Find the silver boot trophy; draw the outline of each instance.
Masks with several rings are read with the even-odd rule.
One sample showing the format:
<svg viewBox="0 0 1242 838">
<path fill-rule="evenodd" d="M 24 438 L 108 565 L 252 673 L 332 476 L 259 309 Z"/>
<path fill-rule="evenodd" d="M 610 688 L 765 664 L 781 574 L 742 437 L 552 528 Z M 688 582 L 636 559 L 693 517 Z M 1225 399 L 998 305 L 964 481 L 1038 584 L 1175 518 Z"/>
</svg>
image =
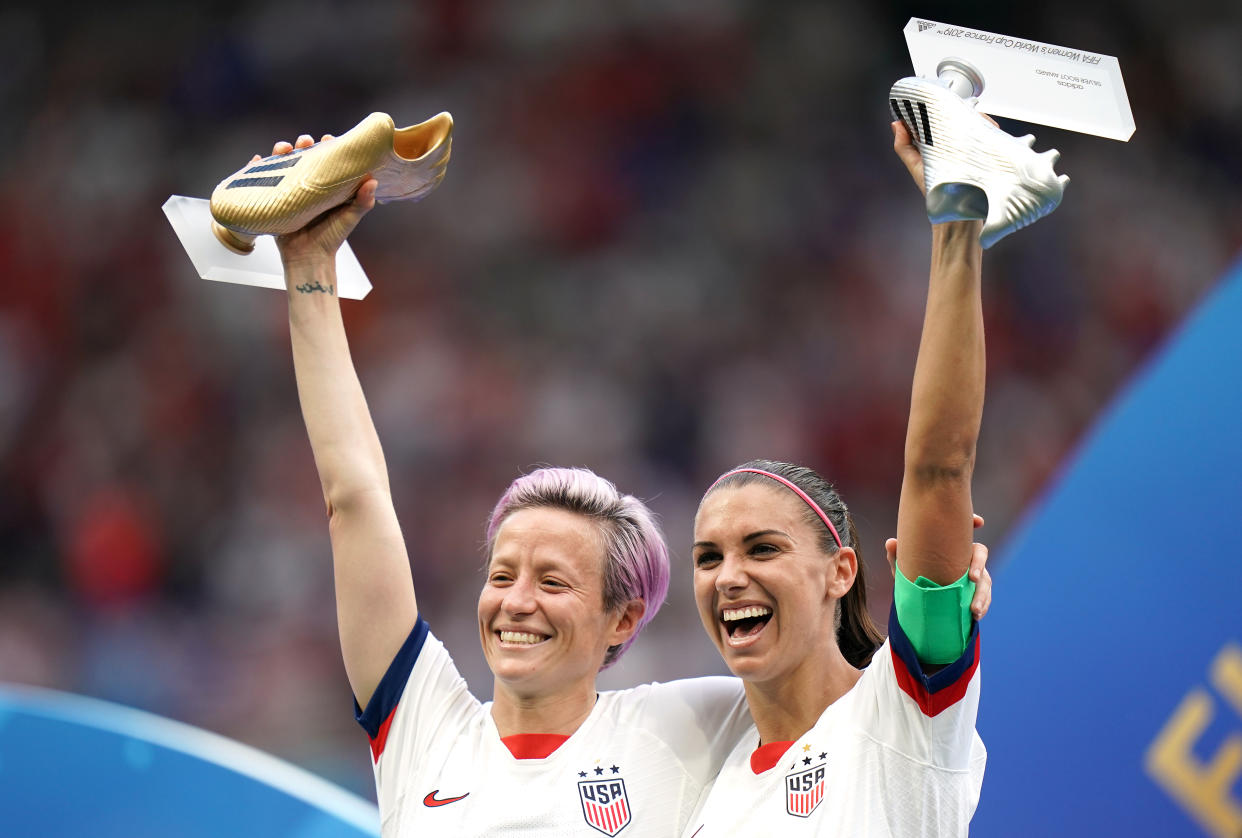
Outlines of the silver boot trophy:
<svg viewBox="0 0 1242 838">
<path fill-rule="evenodd" d="M 902 121 L 923 157 L 928 216 L 933 223 L 969 219 L 985 220 L 980 240 L 985 248 L 1055 210 L 1069 179 L 1053 170 L 1060 156 L 1058 151 L 1034 152 L 1035 136 L 1013 137 L 979 114 L 986 113 L 1124 140 L 1133 134 L 1134 123 L 1116 59 L 1078 50 L 912 18 L 904 30 L 917 75 L 899 80 L 890 90 L 889 105 L 893 119 Z"/>
</svg>

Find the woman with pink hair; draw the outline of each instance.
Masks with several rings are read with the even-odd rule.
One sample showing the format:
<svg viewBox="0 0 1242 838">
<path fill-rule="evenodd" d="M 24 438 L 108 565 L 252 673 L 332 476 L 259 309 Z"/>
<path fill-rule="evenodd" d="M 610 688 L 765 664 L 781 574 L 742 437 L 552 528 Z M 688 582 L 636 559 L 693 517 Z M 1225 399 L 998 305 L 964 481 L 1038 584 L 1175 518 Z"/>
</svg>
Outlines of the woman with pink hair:
<svg viewBox="0 0 1242 838">
<path fill-rule="evenodd" d="M 679 833 L 732 743 L 749 722 L 738 681 L 725 677 L 692 679 L 610 692 L 597 691 L 596 675 L 623 655 L 664 602 L 669 580 L 669 553 L 656 519 L 643 503 L 586 469 L 543 468 L 514 480 L 495 506 L 487 526 L 488 569 L 476 608 L 480 640 L 495 681 L 492 701 L 483 703 L 471 695 L 448 653 L 419 613 L 410 563 L 395 512 L 382 449 L 352 363 L 335 289 L 335 252 L 374 202 L 376 181 L 365 181 L 352 201 L 278 240 L 288 291 L 290 328 L 299 399 L 326 501 L 334 565 L 338 622 L 345 668 L 357 705 L 357 717 L 370 739 L 384 836 L 620 833 L 662 837 Z M 289 153 L 295 147 L 279 142 L 273 154 Z M 296 148 L 312 144 L 304 135 Z"/>
</svg>

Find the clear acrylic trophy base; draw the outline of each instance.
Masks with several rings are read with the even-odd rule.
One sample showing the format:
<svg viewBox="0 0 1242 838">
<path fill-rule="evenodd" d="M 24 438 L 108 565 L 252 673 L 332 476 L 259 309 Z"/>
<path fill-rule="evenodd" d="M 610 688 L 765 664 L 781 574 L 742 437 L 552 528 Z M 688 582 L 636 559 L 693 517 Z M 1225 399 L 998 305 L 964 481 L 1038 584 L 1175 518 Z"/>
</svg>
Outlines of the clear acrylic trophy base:
<svg viewBox="0 0 1242 838">
<path fill-rule="evenodd" d="M 161 207 L 200 277 L 209 280 L 285 290 L 282 264 L 273 236 L 258 236 L 252 253 L 240 255 L 224 247 L 212 232 L 209 200 L 173 195 Z M 349 299 L 364 299 L 373 287 L 347 241 L 337 252 L 337 296 Z"/>
</svg>

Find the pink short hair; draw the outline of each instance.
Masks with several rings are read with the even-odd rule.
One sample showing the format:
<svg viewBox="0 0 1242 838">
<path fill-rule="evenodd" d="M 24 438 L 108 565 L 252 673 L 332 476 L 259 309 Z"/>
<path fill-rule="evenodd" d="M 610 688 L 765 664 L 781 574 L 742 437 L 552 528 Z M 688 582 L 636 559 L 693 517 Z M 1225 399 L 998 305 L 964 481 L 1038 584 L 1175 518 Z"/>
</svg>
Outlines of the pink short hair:
<svg viewBox="0 0 1242 838">
<path fill-rule="evenodd" d="M 499 529 L 510 514 L 523 509 L 543 507 L 561 509 L 582 515 L 596 522 L 603 537 L 605 548 L 603 607 L 609 612 L 634 599 L 642 599 L 647 607 L 636 630 L 626 642 L 609 648 L 600 670 L 614 664 L 636 639 L 644 626 L 655 616 L 666 598 L 670 576 L 669 554 L 664 535 L 651 510 L 638 498 L 620 493 L 613 483 L 584 468 L 544 467 L 514 480 L 498 501 L 488 520 L 486 534 L 489 558 Z"/>
</svg>

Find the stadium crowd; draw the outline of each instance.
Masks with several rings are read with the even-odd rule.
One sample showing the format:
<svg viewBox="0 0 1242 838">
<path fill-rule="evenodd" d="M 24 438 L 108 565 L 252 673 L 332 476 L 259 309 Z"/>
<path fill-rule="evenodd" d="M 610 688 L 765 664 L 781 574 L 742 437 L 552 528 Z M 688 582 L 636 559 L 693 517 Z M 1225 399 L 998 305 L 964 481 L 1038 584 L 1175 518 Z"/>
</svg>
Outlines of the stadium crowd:
<svg viewBox="0 0 1242 838">
<path fill-rule="evenodd" d="M 245 741 L 373 796 L 367 746 L 353 719 L 337 641 L 324 510 L 294 391 L 283 294 L 199 280 L 159 209 L 169 193 L 206 196 L 219 180 L 277 139 L 344 130 L 375 109 L 408 124 L 449 109 L 457 121 L 449 178 L 425 204 L 380 207 L 351 240 L 376 289 L 345 309 L 353 349 L 386 452 L 424 612 L 480 695 L 490 691 L 472 620 L 486 513 L 512 477 L 535 464 L 588 465 L 654 505 L 680 564 L 667 607 L 606 683 L 614 685 L 724 670 L 689 605 L 690 516 L 709 478 L 755 455 L 813 463 L 840 485 L 858 515 L 866 559 L 883 574 L 883 539 L 894 532 L 903 436 L 926 277 L 927 223 L 891 150 L 885 93 L 910 68 L 901 32 L 907 9 L 709 0 L 580 4 L 478 1 L 251 3 L 9 7 L 0 12 L 0 192 L 0 681 L 38 684 L 137 706 Z M 1056 215 L 989 252 L 984 263 L 990 382 L 975 494 L 994 551 L 1100 413 L 1223 272 L 1242 246 L 1242 13 L 1144 2 L 1107 17 L 1065 0 L 1015 7 L 946 3 L 938 19 L 1119 56 L 1139 130 L 1128 144 L 1033 126 L 1039 148 L 1058 147 L 1072 183 Z M 997 562 L 997 607 L 1004 608 L 1004 565 Z M 888 612 L 883 585 L 872 594 L 878 614 Z"/>
</svg>

